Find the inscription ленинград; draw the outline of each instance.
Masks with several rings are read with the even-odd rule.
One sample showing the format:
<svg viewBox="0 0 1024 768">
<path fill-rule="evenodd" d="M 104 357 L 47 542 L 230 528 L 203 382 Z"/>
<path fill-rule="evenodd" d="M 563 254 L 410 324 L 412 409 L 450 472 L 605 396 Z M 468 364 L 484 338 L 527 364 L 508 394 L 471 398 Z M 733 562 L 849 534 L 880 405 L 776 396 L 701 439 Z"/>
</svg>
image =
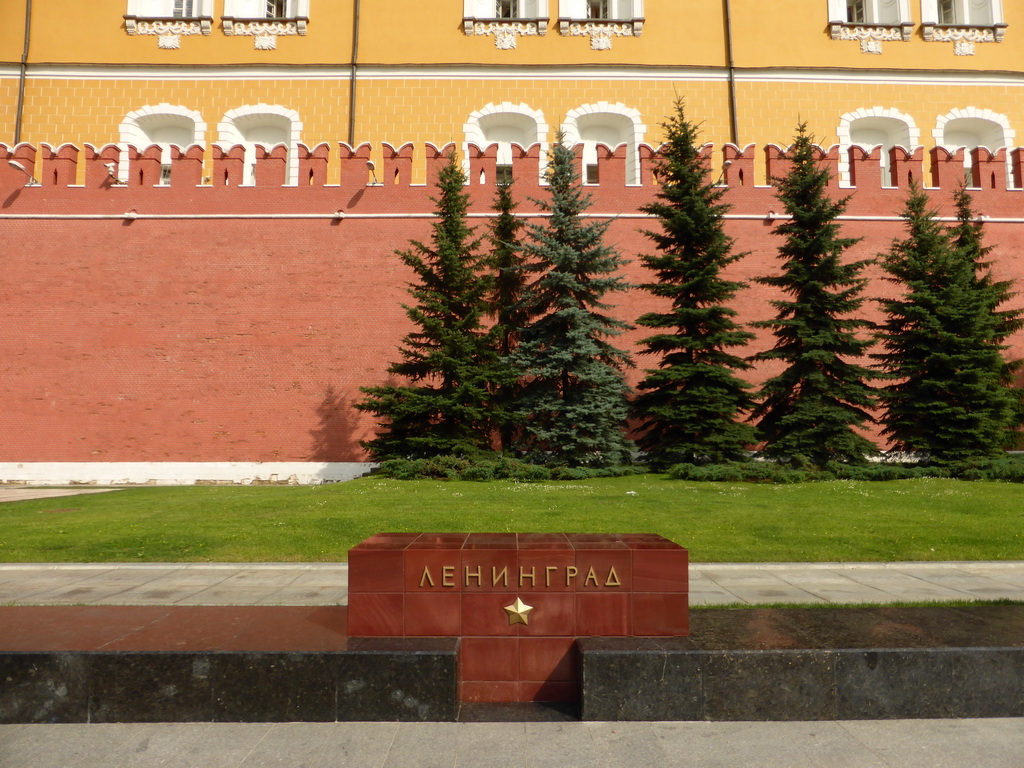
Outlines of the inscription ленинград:
<svg viewBox="0 0 1024 768">
<path fill-rule="evenodd" d="M 518 587 L 542 587 L 562 586 L 569 587 L 574 586 L 581 575 L 578 568 L 571 565 L 565 566 L 546 566 L 541 569 L 535 567 L 518 569 Z M 462 570 L 462 587 L 483 587 L 489 581 L 492 587 L 500 586 L 508 587 L 511 579 L 515 579 L 515 573 L 510 577 L 508 565 L 500 568 L 491 567 L 488 575 L 481 566 L 464 566 Z M 442 566 L 437 573 L 425 565 L 419 583 L 419 588 L 453 588 L 458 586 L 456 579 L 456 566 Z M 603 587 L 612 588 L 622 586 L 616 568 L 612 565 L 603 577 L 591 566 L 583 578 L 583 587 Z"/>
</svg>

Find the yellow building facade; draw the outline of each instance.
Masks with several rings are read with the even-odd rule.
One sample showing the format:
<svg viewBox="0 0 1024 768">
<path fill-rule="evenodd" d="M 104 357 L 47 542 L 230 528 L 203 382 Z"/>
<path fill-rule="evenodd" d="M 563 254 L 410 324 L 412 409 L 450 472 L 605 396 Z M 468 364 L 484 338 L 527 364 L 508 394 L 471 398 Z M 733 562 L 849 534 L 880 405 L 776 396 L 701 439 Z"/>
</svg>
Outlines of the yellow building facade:
<svg viewBox="0 0 1024 768">
<path fill-rule="evenodd" d="M 0 141 L 59 144 L 266 144 L 373 143 L 430 143 L 551 142 L 560 128 L 573 140 L 656 144 L 675 97 L 682 97 L 710 143 L 788 144 L 800 120 L 823 145 L 1018 146 L 1017 128 L 1024 125 L 1024 4 L 1015 0 L 478 0 L 38 0 L 7 0 L 0 42 Z"/>
</svg>

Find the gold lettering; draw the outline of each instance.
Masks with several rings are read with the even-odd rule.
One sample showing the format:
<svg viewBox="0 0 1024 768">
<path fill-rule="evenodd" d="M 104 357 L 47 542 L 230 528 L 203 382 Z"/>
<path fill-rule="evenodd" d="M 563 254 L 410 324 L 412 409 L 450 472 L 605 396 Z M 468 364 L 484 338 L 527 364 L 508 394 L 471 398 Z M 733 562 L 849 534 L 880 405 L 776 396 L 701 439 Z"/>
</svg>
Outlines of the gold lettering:
<svg viewBox="0 0 1024 768">
<path fill-rule="evenodd" d="M 492 586 L 496 586 L 500 578 L 502 582 L 502 586 L 508 586 L 508 577 L 507 566 L 503 567 L 499 572 L 496 567 L 492 566 Z"/>
<path fill-rule="evenodd" d="M 605 584 L 606 587 L 617 587 L 622 585 L 619 578 L 614 566 L 611 566 Z"/>
<path fill-rule="evenodd" d="M 455 566 L 442 566 L 442 586 L 449 587 L 455 587 L 455 579 L 454 574 Z"/>
<path fill-rule="evenodd" d="M 578 569 L 574 566 L 566 566 L 566 587 L 571 586 L 573 581 L 578 574 Z"/>
<path fill-rule="evenodd" d="M 589 571 L 585 580 L 585 586 L 589 585 L 592 580 L 595 586 L 599 586 L 598 578 L 593 567 L 590 567 Z"/>
<path fill-rule="evenodd" d="M 434 587 L 435 585 L 428 566 L 425 566 L 421 578 L 419 585 L 422 588 L 426 582 L 430 587 Z"/>
<path fill-rule="evenodd" d="M 551 587 L 551 576 L 552 572 L 557 571 L 559 567 L 555 566 L 547 566 L 545 569 L 545 587 Z"/>
<path fill-rule="evenodd" d="M 535 586 L 535 568 L 531 568 L 530 572 L 527 574 L 521 566 L 519 572 L 519 586 L 522 587 L 527 577 L 530 581 L 531 586 Z"/>
<path fill-rule="evenodd" d="M 475 572 L 470 571 L 469 565 L 464 567 L 465 579 L 465 585 L 467 588 L 470 584 L 470 580 L 475 578 L 477 587 L 481 586 L 481 567 L 477 566 Z"/>
</svg>

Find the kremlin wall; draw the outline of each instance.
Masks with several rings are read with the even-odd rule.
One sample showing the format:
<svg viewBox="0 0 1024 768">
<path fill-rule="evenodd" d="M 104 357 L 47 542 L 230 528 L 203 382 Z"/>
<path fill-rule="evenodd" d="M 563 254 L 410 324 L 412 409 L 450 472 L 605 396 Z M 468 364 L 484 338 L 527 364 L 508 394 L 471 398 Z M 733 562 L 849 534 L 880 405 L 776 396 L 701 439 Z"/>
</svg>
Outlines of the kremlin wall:
<svg viewBox="0 0 1024 768">
<path fill-rule="evenodd" d="M 256 149 L 255 185 L 243 186 L 244 148 L 172 148 L 170 177 L 162 179 L 161 148 L 0 145 L 0 251 L 3 255 L 0 349 L 0 482 L 314 482 L 351 477 L 368 468 L 358 441 L 373 436 L 373 418 L 354 409 L 360 387 L 388 381 L 386 370 L 410 325 L 402 308 L 411 274 L 394 253 L 413 239 L 429 241 L 435 176 L 449 148 L 382 145 L 370 170 L 371 146 L 323 145 Z M 851 259 L 873 258 L 903 233 L 900 214 L 910 179 L 923 182 L 941 216 L 952 216 L 951 194 L 967 169 L 997 279 L 1024 279 L 1024 149 L 959 152 L 892 149 L 884 184 L 879 152 L 853 147 L 842 165 L 850 184 L 841 186 L 839 149 L 821 150 L 833 171 L 832 194 L 852 196 L 842 223 L 842 236 L 864 238 L 847 253 Z M 731 267 L 729 276 L 746 281 L 777 271 L 775 227 L 782 211 L 772 188 L 754 181 L 786 174 L 786 160 L 780 147 L 705 147 L 713 173 L 728 187 L 728 230 L 748 256 Z M 630 261 L 623 274 L 633 284 L 653 279 L 636 258 L 651 249 L 641 231 L 657 224 L 637 210 L 658 191 L 651 173 L 652 146 L 640 145 L 635 159 L 624 146 L 598 148 L 598 184 L 586 185 L 594 200 L 587 216 L 611 219 L 606 238 Z M 483 236 L 495 191 L 497 149 L 455 147 L 468 163 L 471 222 Z M 541 181 L 542 145 L 513 147 L 513 171 L 519 215 L 538 222 L 538 207 L 528 199 L 547 197 Z M 751 283 L 734 301 L 743 322 L 772 317 L 770 289 Z M 629 321 L 657 306 L 651 294 L 636 289 L 613 297 L 615 315 Z M 867 297 L 882 297 L 893 289 L 872 266 Z M 620 345 L 635 352 L 643 329 L 620 336 Z M 639 184 L 627 185 L 627 162 L 639 162 Z M 651 362 L 639 356 L 629 378 L 634 384 Z M 770 347 L 772 338 L 761 330 L 749 353 Z M 1011 356 L 1024 357 L 1023 333 L 1012 340 Z M 289 163 L 298 163 L 298 185 L 286 185 Z M 748 377 L 755 384 L 773 371 L 762 365 Z M 864 312 L 878 320 L 873 301 Z"/>
</svg>

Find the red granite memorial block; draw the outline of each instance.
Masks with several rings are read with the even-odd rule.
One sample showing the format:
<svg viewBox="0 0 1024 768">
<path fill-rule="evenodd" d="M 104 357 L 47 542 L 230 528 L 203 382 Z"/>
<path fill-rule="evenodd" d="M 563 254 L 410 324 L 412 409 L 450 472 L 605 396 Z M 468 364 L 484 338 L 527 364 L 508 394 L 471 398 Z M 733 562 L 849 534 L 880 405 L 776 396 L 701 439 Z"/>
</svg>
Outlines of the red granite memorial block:
<svg viewBox="0 0 1024 768">
<path fill-rule="evenodd" d="M 504 533 L 444 534 L 387 533 L 375 535 L 351 549 L 349 556 L 349 635 L 354 636 L 450 636 L 462 638 L 459 675 L 461 700 L 480 702 L 562 701 L 578 699 L 576 638 L 587 636 L 675 636 L 689 634 L 687 554 L 679 545 L 653 534 L 516 534 Z"/>
</svg>

